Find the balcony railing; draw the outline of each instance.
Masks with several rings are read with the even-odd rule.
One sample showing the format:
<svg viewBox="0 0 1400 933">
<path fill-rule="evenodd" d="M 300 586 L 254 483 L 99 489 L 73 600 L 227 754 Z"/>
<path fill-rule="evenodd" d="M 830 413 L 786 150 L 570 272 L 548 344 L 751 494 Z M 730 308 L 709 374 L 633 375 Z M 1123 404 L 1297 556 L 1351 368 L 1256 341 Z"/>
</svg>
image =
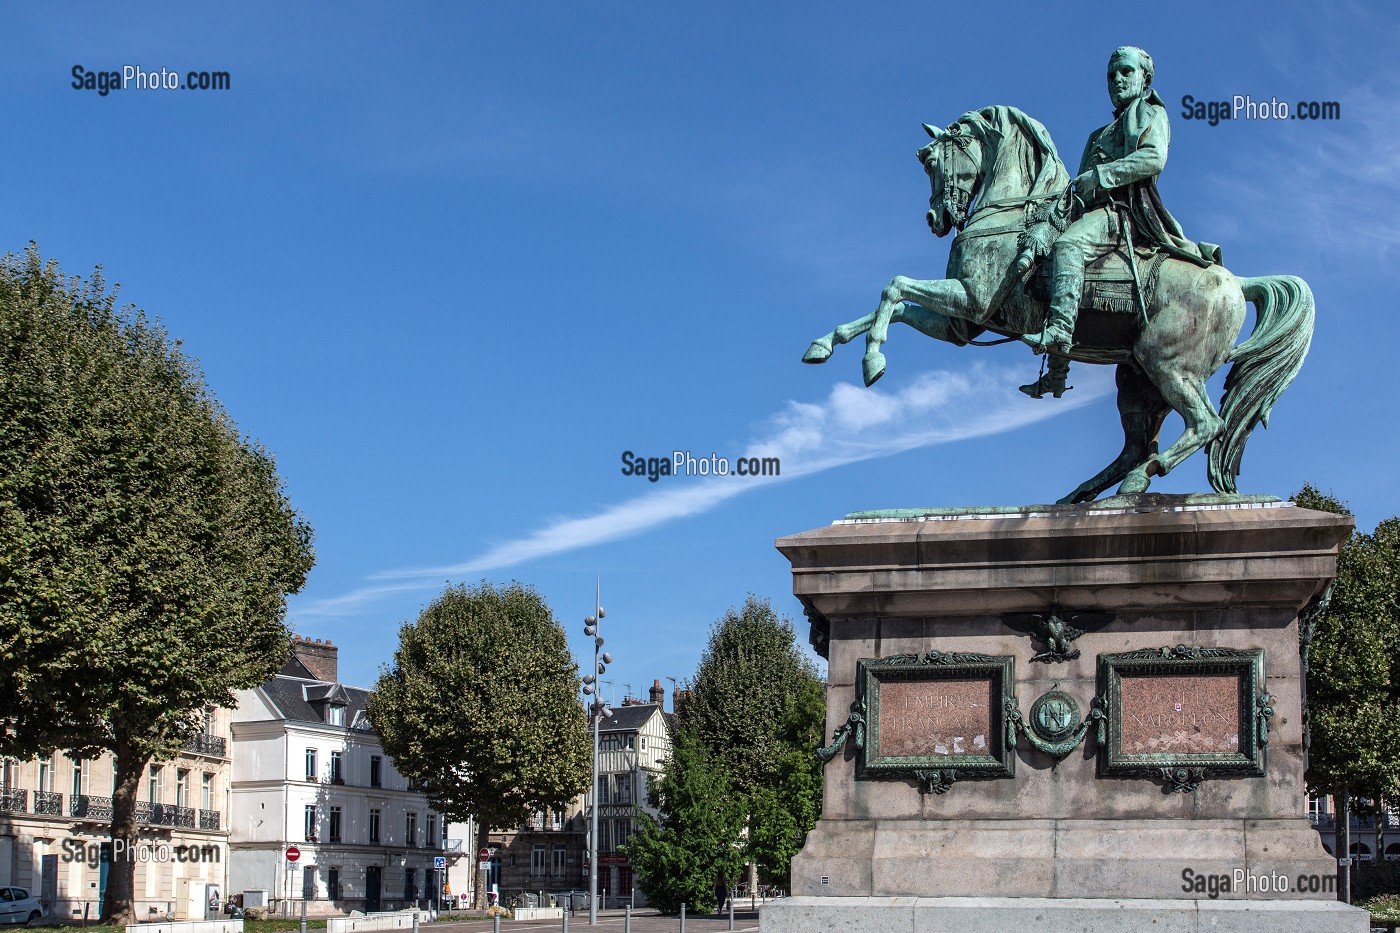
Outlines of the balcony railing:
<svg viewBox="0 0 1400 933">
<path fill-rule="evenodd" d="M 87 795 L 75 795 L 70 798 L 70 816 L 93 820 L 110 821 L 113 815 L 111 798 Z"/>
<path fill-rule="evenodd" d="M 36 791 L 34 795 L 34 813 L 40 815 L 63 816 L 63 794 L 54 792 Z"/>
<path fill-rule="evenodd" d="M 136 817 L 138 822 L 148 825 L 194 828 L 196 824 L 196 811 L 191 808 L 180 806 L 139 801 L 136 805 Z"/>
<path fill-rule="evenodd" d="M 221 736 L 199 733 L 190 737 L 185 744 L 185 749 L 193 753 L 221 757 L 227 757 L 227 739 Z"/>
<path fill-rule="evenodd" d="M 25 812 L 27 808 L 27 790 L 12 788 L 0 789 L 0 812 Z"/>
<path fill-rule="evenodd" d="M 207 830 L 216 830 L 220 829 L 220 812 L 202 809 L 199 812 L 199 828 Z"/>
</svg>

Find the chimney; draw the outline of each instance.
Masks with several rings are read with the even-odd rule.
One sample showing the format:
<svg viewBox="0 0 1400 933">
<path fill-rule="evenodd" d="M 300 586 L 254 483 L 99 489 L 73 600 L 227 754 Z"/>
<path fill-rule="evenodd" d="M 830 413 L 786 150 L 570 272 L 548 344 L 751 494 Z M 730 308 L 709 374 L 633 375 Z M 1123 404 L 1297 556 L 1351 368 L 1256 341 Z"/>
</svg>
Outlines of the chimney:
<svg viewBox="0 0 1400 933">
<path fill-rule="evenodd" d="M 649 703 L 664 707 L 664 689 L 661 687 L 659 679 L 654 679 L 653 685 L 649 691 Z"/>
<path fill-rule="evenodd" d="M 338 648 L 328 640 L 312 639 L 293 635 L 292 652 L 317 680 L 330 683 L 337 683 L 338 667 Z"/>
</svg>

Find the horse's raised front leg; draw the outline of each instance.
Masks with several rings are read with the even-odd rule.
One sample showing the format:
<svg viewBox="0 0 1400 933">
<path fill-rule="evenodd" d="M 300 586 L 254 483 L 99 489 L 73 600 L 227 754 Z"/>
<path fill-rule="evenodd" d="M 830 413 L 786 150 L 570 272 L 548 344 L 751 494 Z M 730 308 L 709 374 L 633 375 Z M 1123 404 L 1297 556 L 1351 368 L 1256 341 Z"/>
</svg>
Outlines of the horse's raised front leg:
<svg viewBox="0 0 1400 933">
<path fill-rule="evenodd" d="M 1129 472 L 1118 490 L 1118 495 L 1145 492 L 1153 475 L 1164 475 L 1192 454 L 1201 449 L 1221 431 L 1223 422 L 1211 403 L 1203 379 L 1172 371 L 1154 372 L 1156 384 L 1167 404 L 1181 414 L 1185 423 L 1185 429 L 1180 437 L 1162 453 L 1148 456 L 1141 464 Z"/>
<path fill-rule="evenodd" d="M 888 328 L 902 308 L 911 325 L 917 317 L 931 327 L 936 327 L 936 321 L 926 316 L 931 313 L 945 317 L 965 317 L 970 302 L 967 291 L 962 282 L 956 279 L 916 280 L 897 275 L 882 293 L 882 299 L 866 334 L 867 346 L 863 364 L 864 381 L 867 386 L 873 385 L 885 372 L 886 359 L 880 349 L 888 338 Z M 906 302 L 914 304 L 925 315 L 921 317 L 906 306 Z"/>
<path fill-rule="evenodd" d="M 875 320 L 878 312 L 872 312 L 863 317 L 839 326 L 826 335 L 812 342 L 801 361 L 811 364 L 824 363 L 834 353 L 834 347 L 845 344 L 867 332 Z"/>
<path fill-rule="evenodd" d="M 1124 437 L 1124 445 L 1118 456 L 1105 468 L 1060 500 L 1061 505 L 1091 501 L 1111 486 L 1123 480 L 1133 468 L 1157 452 L 1157 438 L 1169 407 L 1150 380 L 1132 365 L 1119 364 L 1116 373 L 1118 395 L 1117 400 Z"/>
</svg>

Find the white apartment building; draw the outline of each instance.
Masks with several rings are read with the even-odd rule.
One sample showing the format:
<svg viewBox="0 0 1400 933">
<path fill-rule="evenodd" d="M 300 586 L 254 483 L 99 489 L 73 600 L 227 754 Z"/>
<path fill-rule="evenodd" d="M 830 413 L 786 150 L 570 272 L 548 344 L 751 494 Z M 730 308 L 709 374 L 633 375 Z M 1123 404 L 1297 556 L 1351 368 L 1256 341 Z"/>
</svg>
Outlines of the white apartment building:
<svg viewBox="0 0 1400 933">
<path fill-rule="evenodd" d="M 364 714 L 368 691 L 337 682 L 337 648 L 328 642 L 295 638 L 292 659 L 271 682 L 240 692 L 232 721 L 233 756 L 229 880 L 230 892 L 266 891 L 272 911 L 300 911 L 300 900 L 307 900 L 307 914 L 324 915 L 356 910 L 375 911 L 433 902 L 444 876 L 434 860 L 446 856 L 447 824 L 394 768 Z M 294 845 L 301 857 L 292 863 L 285 856 Z"/>
</svg>

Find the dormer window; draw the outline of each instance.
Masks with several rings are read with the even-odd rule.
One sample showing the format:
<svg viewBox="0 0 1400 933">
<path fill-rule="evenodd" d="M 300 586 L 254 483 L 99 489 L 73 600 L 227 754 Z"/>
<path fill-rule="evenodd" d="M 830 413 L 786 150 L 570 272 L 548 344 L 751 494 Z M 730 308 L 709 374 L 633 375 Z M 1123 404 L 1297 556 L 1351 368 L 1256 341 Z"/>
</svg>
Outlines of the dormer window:
<svg viewBox="0 0 1400 933">
<path fill-rule="evenodd" d="M 343 726 L 345 709 L 344 705 L 336 704 L 328 704 L 326 714 L 326 720 L 327 724 L 338 726 Z"/>
</svg>

